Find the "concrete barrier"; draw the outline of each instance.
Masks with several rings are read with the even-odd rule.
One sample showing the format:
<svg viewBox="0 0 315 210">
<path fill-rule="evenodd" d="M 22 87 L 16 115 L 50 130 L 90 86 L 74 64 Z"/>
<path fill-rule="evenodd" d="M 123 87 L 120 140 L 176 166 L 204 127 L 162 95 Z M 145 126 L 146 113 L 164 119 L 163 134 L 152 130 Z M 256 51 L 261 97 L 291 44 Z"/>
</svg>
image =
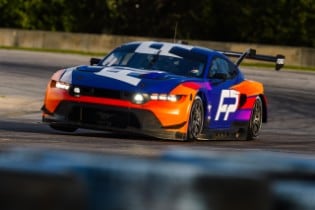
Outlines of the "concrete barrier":
<svg viewBox="0 0 315 210">
<path fill-rule="evenodd" d="M 18 169 L 0 169 L 0 208 L 4 210 L 35 210 L 39 209 L 56 210 L 83 210 L 87 209 L 87 205 L 84 185 L 71 174 L 62 174 L 53 172 L 47 173 L 44 172 L 39 169 L 31 172 Z"/>
<path fill-rule="evenodd" d="M 0 202 L 0 209 L 71 209 L 78 207 L 77 209 L 106 210 L 198 210 L 228 210 L 232 209 L 253 210 L 263 210 L 271 208 L 272 201 L 270 191 L 270 184 L 255 173 L 243 173 L 232 171 L 228 168 L 219 171 L 204 169 L 187 164 L 173 163 L 159 159 L 149 159 L 130 157 L 104 156 L 88 154 L 51 151 L 43 151 L 14 149 L 0 152 L 0 184 L 5 184 L 0 187 L 1 198 L 7 202 Z M 44 179 L 47 175 L 51 178 Z"/>
<path fill-rule="evenodd" d="M 20 210 L 18 209 L 29 210 L 45 209 L 52 210 L 83 210 L 87 209 L 86 194 L 86 190 L 83 182 L 80 181 L 76 176 L 61 169 L 60 165 L 56 166 L 48 165 L 45 160 L 44 155 L 38 151 L 36 152 L 21 150 L 19 150 L 0 152 L 0 209 L 7 210 Z M 52 164 L 53 159 L 49 160 Z"/>
<path fill-rule="evenodd" d="M 35 48 L 44 49 L 51 49 L 66 50 L 96 53 L 106 53 L 124 42 L 148 40 L 167 41 L 172 42 L 174 39 L 166 39 L 143 37 L 127 36 L 109 35 L 103 34 L 99 35 L 93 34 L 73 33 L 63 32 L 38 31 L 14 29 L 0 29 L 0 46 L 9 47 Z M 315 66 L 315 49 L 311 48 L 282 46 L 239 43 L 213 42 L 209 41 L 187 40 L 190 44 L 199 45 L 215 49 L 222 50 L 243 51 L 249 48 L 255 48 L 259 54 L 269 54 L 271 55 L 282 54 L 286 56 L 286 65 L 303 66 Z"/>
<path fill-rule="evenodd" d="M 260 177 L 270 184 L 270 189 L 273 200 L 272 205 L 272 209 L 283 210 L 306 210 L 315 209 L 315 157 L 279 153 L 266 152 L 230 153 L 223 153 L 215 152 L 213 153 L 197 152 L 186 150 L 173 150 L 163 154 L 161 158 L 167 161 L 174 163 L 188 164 L 201 167 L 201 168 L 211 170 L 221 171 L 227 168 L 232 171 L 237 170 L 241 171 L 244 173 L 252 172 L 259 174 Z"/>
<path fill-rule="evenodd" d="M 114 156 L 73 152 L 41 150 L 11 149 L 0 152 L 0 209 L 50 209 L 133 210 L 205 210 L 210 209 L 215 210 L 246 209 L 265 210 L 271 209 L 278 210 L 302 210 L 315 209 L 315 158 L 311 157 L 288 154 L 261 152 L 207 152 L 184 150 L 177 150 L 167 151 L 155 158 L 147 158 L 119 156 Z"/>
</svg>

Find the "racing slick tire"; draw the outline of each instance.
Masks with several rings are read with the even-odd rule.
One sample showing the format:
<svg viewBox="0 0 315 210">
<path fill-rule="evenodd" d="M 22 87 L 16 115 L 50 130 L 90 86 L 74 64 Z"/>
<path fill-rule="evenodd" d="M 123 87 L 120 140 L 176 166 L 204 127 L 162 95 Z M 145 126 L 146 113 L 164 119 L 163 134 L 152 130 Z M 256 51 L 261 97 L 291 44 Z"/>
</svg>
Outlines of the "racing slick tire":
<svg viewBox="0 0 315 210">
<path fill-rule="evenodd" d="M 252 111 L 251 116 L 248 127 L 247 134 L 247 140 L 252 140 L 256 139 L 259 135 L 260 130 L 262 126 L 263 111 L 262 102 L 260 98 L 261 97 L 257 97 L 253 108 Z"/>
<path fill-rule="evenodd" d="M 69 132 L 73 132 L 77 130 L 77 129 L 76 127 L 66 126 L 54 124 L 50 124 L 49 126 L 54 129 L 60 131 Z"/>
<path fill-rule="evenodd" d="M 204 118 L 204 109 L 202 99 L 198 96 L 196 96 L 194 100 L 191 108 L 189 120 L 188 125 L 187 138 L 186 140 L 190 141 L 195 140 L 197 139 L 203 128 Z"/>
</svg>

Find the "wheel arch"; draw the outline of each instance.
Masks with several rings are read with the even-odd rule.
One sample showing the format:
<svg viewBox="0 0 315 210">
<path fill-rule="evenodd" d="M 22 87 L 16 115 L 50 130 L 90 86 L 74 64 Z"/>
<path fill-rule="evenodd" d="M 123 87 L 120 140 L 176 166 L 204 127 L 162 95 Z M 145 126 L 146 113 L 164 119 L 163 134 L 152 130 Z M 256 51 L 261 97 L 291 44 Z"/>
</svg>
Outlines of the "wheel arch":
<svg viewBox="0 0 315 210">
<path fill-rule="evenodd" d="M 268 113 L 267 100 L 265 95 L 261 94 L 259 96 L 262 102 L 263 110 L 263 116 L 262 120 L 265 124 L 268 120 Z"/>
<path fill-rule="evenodd" d="M 205 99 L 206 101 L 205 96 L 201 91 L 198 91 L 193 97 L 191 94 L 192 99 L 191 108 L 189 113 L 189 117 L 187 123 L 187 129 L 186 140 L 190 141 L 198 139 L 198 136 L 202 133 L 205 126 L 204 121 L 205 123 L 205 106 L 206 108 Z M 202 115 L 199 115 L 201 117 L 198 117 L 198 114 L 196 116 L 196 112 L 197 113 L 199 112 L 196 107 L 200 107 L 200 110 L 202 110 Z M 195 103 L 198 104 L 199 102 L 199 105 L 195 105 Z M 197 112 L 195 111 L 196 109 L 197 111 Z M 190 123 L 193 122 L 195 123 Z M 199 127 L 198 125 L 199 123 Z"/>
<path fill-rule="evenodd" d="M 201 99 L 203 104 L 204 112 L 204 122 L 206 122 L 206 118 L 207 112 L 206 114 L 207 110 L 207 101 L 206 94 L 203 92 L 199 90 L 196 95 L 197 97 L 198 95 Z"/>
</svg>

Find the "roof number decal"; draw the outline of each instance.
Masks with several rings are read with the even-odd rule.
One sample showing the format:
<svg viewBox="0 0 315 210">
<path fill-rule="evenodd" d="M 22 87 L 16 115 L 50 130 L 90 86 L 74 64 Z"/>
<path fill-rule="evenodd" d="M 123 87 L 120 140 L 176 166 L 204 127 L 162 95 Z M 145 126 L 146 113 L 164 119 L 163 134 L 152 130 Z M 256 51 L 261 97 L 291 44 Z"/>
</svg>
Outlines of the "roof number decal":
<svg viewBox="0 0 315 210">
<path fill-rule="evenodd" d="M 176 55 L 169 52 L 174 46 L 178 46 L 175 44 L 163 43 L 160 49 L 152 48 L 151 45 L 155 42 L 142 42 L 135 51 L 137 53 L 153 54 L 157 54 L 162 55 L 174 57 L 180 57 Z M 179 47 L 189 50 L 193 48 L 190 46 L 183 46 L 182 45 Z"/>
</svg>

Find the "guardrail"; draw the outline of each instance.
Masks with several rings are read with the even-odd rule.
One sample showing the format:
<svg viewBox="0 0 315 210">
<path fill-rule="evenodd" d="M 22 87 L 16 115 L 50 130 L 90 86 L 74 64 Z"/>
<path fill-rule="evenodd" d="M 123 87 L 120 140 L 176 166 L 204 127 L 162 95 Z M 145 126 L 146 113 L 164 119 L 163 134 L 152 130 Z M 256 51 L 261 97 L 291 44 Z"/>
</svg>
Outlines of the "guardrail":
<svg viewBox="0 0 315 210">
<path fill-rule="evenodd" d="M 137 157 L 117 156 L 60 151 L 17 149 L 0 151 L 0 209 L 24 210 L 49 209 L 56 209 L 118 210 L 208 210 L 229 210 L 233 209 L 254 210 L 302 210 L 315 209 L 315 158 L 311 157 L 288 154 L 263 152 L 207 152 L 183 150 L 166 151 L 158 157 L 149 159 Z"/>
<path fill-rule="evenodd" d="M 9 47 L 35 48 L 44 49 L 50 49 L 67 50 L 98 53 L 106 53 L 123 43 L 133 41 L 148 40 L 173 41 L 172 39 L 164 39 L 143 37 L 125 36 L 109 35 L 103 34 L 99 35 L 93 34 L 71 33 L 63 32 L 37 31 L 14 29 L 0 29 L 0 46 Z M 280 46 L 262 45 L 256 44 L 234 43 L 217 42 L 207 41 L 189 40 L 189 44 L 199 45 L 215 49 L 230 51 L 239 51 L 243 52 L 245 49 L 252 48 L 256 49 L 258 54 L 268 54 L 272 55 L 281 54 L 286 56 L 286 65 L 303 66 L 315 66 L 315 49 L 311 48 Z"/>
</svg>

